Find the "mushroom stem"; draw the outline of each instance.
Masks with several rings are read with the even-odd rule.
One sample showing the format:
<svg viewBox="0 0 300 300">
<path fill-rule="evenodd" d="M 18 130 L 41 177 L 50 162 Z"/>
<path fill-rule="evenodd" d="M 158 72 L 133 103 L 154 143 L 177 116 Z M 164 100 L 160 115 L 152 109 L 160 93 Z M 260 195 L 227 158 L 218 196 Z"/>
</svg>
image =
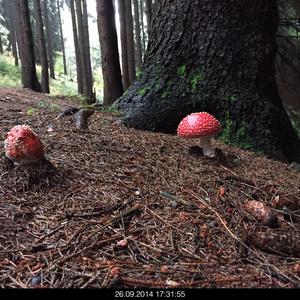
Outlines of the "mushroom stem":
<svg viewBox="0 0 300 300">
<path fill-rule="evenodd" d="M 213 138 L 211 137 L 201 137 L 201 147 L 203 151 L 204 156 L 211 157 L 215 157 L 215 150 L 212 145 L 212 142 Z"/>
</svg>

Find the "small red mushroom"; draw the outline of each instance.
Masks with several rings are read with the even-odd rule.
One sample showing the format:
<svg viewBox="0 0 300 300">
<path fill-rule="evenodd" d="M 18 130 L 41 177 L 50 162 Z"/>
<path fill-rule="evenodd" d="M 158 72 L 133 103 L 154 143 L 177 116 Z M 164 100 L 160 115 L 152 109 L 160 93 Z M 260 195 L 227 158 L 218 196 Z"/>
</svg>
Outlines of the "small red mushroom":
<svg viewBox="0 0 300 300">
<path fill-rule="evenodd" d="M 5 156 L 16 164 L 23 165 L 37 163 L 44 160 L 44 148 L 42 142 L 38 136 L 29 126 L 25 125 L 17 125 L 10 130 L 7 134 L 4 144 L 5 148 Z"/>
<path fill-rule="evenodd" d="M 215 156 L 215 150 L 212 146 L 212 141 L 218 133 L 220 133 L 222 129 L 220 122 L 213 116 L 206 112 L 200 112 L 198 113 L 193 113 L 187 116 L 182 120 L 178 126 L 177 130 L 177 134 L 182 137 L 189 138 L 201 138 L 201 144 L 204 156 L 213 157 Z"/>
</svg>

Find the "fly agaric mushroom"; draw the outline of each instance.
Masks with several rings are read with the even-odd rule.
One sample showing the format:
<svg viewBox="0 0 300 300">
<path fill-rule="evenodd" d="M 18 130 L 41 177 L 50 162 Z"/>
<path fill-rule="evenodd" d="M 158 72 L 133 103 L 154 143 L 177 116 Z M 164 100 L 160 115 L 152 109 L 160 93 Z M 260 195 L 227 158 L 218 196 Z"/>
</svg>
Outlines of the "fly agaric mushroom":
<svg viewBox="0 0 300 300">
<path fill-rule="evenodd" d="M 38 163 L 44 160 L 44 150 L 43 145 L 37 134 L 27 125 L 17 125 L 10 130 L 7 134 L 6 138 L 4 142 L 5 152 L 6 157 L 14 163 L 20 165 L 25 165 Z"/>
<path fill-rule="evenodd" d="M 189 138 L 201 138 L 201 144 L 204 156 L 213 157 L 215 156 L 215 150 L 212 146 L 212 141 L 218 133 L 220 133 L 222 129 L 220 122 L 213 116 L 206 112 L 201 112 L 197 113 L 193 113 L 185 117 L 180 123 L 177 129 L 177 134 L 182 137 Z"/>
</svg>

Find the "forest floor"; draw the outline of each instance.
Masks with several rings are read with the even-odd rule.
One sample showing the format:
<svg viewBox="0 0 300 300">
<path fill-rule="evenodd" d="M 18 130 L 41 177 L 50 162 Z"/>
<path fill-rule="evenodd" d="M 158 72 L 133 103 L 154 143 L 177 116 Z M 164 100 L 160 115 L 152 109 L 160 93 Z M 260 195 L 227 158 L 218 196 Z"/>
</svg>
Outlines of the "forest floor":
<svg viewBox="0 0 300 300">
<path fill-rule="evenodd" d="M 300 287 L 300 172 L 291 169 L 287 163 L 279 162 L 217 142 L 218 156 L 212 159 L 190 151 L 190 147 L 196 145 L 198 141 L 182 139 L 176 136 L 133 130 L 120 125 L 115 114 L 108 112 L 97 112 L 91 116 L 89 130 L 82 131 L 75 129 L 71 116 L 56 119 L 60 110 L 75 104 L 66 97 L 50 97 L 21 89 L 0 89 L 0 140 L 4 141 L 7 131 L 16 124 L 28 124 L 39 134 L 45 146 L 46 155 L 56 168 L 56 172 L 47 174 L 18 168 L 7 170 L 4 164 L 0 162 L 0 287 L 26 288 L 33 287 L 65 288 L 152 287 L 213 288 L 217 287 L 248 288 L 278 287 L 285 288 Z M 278 219 L 278 227 L 263 225 L 259 216 L 244 209 L 250 200 L 256 200 L 268 207 Z M 1 159 L 5 155 L 2 142 Z"/>
</svg>

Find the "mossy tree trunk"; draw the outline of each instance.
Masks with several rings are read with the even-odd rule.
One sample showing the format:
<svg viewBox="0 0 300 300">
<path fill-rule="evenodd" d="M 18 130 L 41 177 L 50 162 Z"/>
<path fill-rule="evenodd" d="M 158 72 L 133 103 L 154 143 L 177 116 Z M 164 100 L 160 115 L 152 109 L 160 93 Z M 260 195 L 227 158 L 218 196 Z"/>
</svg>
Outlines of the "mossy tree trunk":
<svg viewBox="0 0 300 300">
<path fill-rule="evenodd" d="M 223 124 L 223 139 L 243 148 L 259 150 L 275 158 L 300 161 L 300 143 L 281 102 L 274 77 L 275 73 L 274 62 L 276 51 L 275 37 L 278 23 L 278 9 L 276 0 L 189 0 L 185 1 L 175 0 L 161 0 L 156 3 L 155 15 L 153 19 L 148 48 L 145 57 L 141 75 L 129 89 L 126 94 L 115 103 L 115 107 L 123 111 L 123 121 L 129 126 L 145 130 L 173 133 L 182 118 L 191 112 L 206 111 L 216 116 Z"/>
</svg>

